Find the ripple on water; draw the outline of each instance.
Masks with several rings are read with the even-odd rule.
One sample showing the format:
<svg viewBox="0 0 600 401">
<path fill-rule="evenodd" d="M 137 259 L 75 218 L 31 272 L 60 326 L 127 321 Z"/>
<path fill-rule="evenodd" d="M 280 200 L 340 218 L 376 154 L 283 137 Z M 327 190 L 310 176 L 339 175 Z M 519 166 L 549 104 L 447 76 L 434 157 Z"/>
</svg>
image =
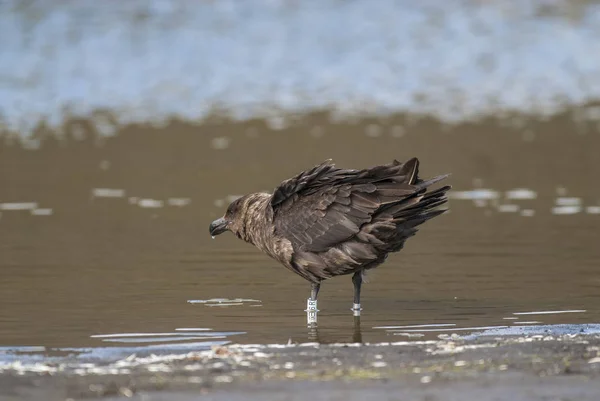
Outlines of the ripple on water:
<svg viewBox="0 0 600 401">
<path fill-rule="evenodd" d="M 430 333 L 460 333 L 451 335 L 466 336 L 489 335 L 488 333 L 505 333 L 523 334 L 523 330 L 532 330 L 532 332 L 543 332 L 548 335 L 560 335 L 583 330 L 588 334 L 593 328 L 593 333 L 600 332 L 600 324 L 563 324 L 541 325 L 544 322 L 537 320 L 520 321 L 520 316 L 543 315 L 558 315 L 576 313 L 585 313 L 587 310 L 544 310 L 540 311 L 513 312 L 511 316 L 501 318 L 503 324 L 484 326 L 473 326 L 461 327 L 454 323 L 400 325 L 378 326 L 373 327 L 373 329 L 380 330 L 384 330 L 390 334 L 395 335 L 409 337 L 422 337 Z M 508 326 L 506 322 L 511 320 L 512 326 Z M 466 334 L 459 334 L 462 332 L 469 332 Z"/>
<path fill-rule="evenodd" d="M 179 328 L 172 332 L 145 332 L 123 333 L 95 334 L 89 337 L 109 343 L 138 344 L 142 344 L 153 343 L 148 347 L 160 347 L 162 345 L 170 347 L 175 343 L 182 344 L 181 347 L 185 348 L 185 344 L 192 342 L 196 344 L 208 343 L 212 344 L 217 340 L 224 340 L 231 336 L 245 334 L 245 332 L 232 331 L 224 332 L 216 332 L 209 328 Z"/>
</svg>

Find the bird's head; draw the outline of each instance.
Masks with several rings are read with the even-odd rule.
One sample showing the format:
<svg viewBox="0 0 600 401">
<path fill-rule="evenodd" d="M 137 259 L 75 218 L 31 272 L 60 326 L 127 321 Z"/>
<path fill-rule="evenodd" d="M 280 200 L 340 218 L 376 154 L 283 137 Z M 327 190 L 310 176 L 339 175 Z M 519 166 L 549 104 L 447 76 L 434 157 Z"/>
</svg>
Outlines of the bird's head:
<svg viewBox="0 0 600 401">
<path fill-rule="evenodd" d="M 214 237 L 227 231 L 232 231 L 235 235 L 239 230 L 239 225 L 243 222 L 244 206 L 244 197 L 237 199 L 230 203 L 224 216 L 215 220 L 210 224 L 209 229 L 210 234 L 214 239 Z"/>
</svg>

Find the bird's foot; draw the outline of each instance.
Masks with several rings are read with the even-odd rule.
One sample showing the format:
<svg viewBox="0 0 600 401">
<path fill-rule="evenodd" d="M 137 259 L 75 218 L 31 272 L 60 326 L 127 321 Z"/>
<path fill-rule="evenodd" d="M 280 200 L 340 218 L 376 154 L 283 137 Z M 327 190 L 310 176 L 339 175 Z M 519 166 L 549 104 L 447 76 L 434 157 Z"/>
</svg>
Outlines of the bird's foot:
<svg viewBox="0 0 600 401">
<path fill-rule="evenodd" d="M 309 298 L 307 301 L 307 309 L 305 310 L 307 313 L 307 322 L 309 325 L 312 324 L 316 324 L 317 322 L 317 314 L 319 310 L 317 308 L 317 300 L 313 300 Z"/>
<path fill-rule="evenodd" d="M 361 304 L 354 303 L 352 309 L 354 317 L 355 316 L 360 316 L 362 308 L 361 309 Z"/>
</svg>

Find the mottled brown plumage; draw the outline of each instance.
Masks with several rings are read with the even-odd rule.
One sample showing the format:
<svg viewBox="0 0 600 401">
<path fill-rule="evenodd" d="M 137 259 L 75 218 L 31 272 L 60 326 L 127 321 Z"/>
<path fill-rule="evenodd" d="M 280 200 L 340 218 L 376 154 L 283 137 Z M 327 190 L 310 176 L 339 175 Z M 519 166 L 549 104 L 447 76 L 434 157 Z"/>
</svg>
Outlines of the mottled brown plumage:
<svg viewBox="0 0 600 401">
<path fill-rule="evenodd" d="M 355 286 L 355 304 L 360 303 L 360 287 L 363 272 L 381 264 L 390 253 L 401 250 L 406 240 L 417 232 L 417 226 L 445 211 L 435 208 L 446 202 L 446 193 L 451 187 L 447 186 L 428 192 L 429 186 L 447 177 L 443 175 L 424 182 L 418 176 L 418 159 L 414 158 L 403 164 L 395 160 L 389 164 L 360 170 L 338 169 L 330 160 L 283 182 L 276 188 L 273 194 L 256 193 L 243 196 L 230 204 L 224 217 L 212 223 L 210 229 L 212 236 L 228 230 L 241 239 L 254 245 L 295 273 L 313 283 L 313 293 L 315 301 L 320 281 L 336 276 L 355 273 L 353 279 Z"/>
</svg>

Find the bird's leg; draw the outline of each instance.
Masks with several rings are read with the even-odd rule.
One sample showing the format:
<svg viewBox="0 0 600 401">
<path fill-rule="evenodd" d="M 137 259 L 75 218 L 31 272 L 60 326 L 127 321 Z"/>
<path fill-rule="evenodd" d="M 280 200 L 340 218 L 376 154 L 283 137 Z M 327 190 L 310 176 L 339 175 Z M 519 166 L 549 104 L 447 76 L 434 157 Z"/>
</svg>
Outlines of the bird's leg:
<svg viewBox="0 0 600 401">
<path fill-rule="evenodd" d="M 307 302 L 307 310 L 306 308 L 307 316 L 307 324 L 317 324 L 317 311 L 318 313 L 317 304 L 317 300 L 318 294 L 320 287 L 320 283 L 311 283 L 311 295 Z"/>
<path fill-rule="evenodd" d="M 354 302 L 352 310 L 354 316 L 360 316 L 361 311 L 360 298 L 361 289 L 362 281 L 362 271 L 358 271 L 353 274 L 352 281 L 354 285 Z"/>
<path fill-rule="evenodd" d="M 353 317 L 354 321 L 353 340 L 353 342 L 358 343 L 362 343 L 362 335 L 361 328 L 360 315 L 356 315 Z"/>
</svg>

